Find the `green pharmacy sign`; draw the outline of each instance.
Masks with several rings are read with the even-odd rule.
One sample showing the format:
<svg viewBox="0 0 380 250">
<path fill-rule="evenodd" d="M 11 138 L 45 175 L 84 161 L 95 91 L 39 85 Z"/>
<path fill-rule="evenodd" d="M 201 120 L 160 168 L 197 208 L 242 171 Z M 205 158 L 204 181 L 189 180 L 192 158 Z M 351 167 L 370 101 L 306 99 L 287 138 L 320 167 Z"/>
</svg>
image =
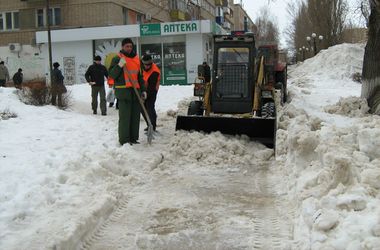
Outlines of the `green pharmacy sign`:
<svg viewBox="0 0 380 250">
<path fill-rule="evenodd" d="M 190 23 L 179 23 L 163 24 L 163 33 L 191 33 L 198 32 L 198 27 L 197 23 L 193 22 L 188 22 Z"/>
<path fill-rule="evenodd" d="M 146 24 L 140 25 L 140 36 L 152 36 L 161 35 L 161 27 L 159 23 L 155 24 Z"/>
</svg>

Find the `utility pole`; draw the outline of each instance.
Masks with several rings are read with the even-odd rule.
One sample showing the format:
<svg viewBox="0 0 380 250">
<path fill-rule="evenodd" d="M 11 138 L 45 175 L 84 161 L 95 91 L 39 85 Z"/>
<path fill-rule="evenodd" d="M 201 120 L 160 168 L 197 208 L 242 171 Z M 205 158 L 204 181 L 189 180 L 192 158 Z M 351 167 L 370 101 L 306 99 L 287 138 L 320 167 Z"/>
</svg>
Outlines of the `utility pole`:
<svg viewBox="0 0 380 250">
<path fill-rule="evenodd" d="M 48 44 L 49 62 L 49 67 L 50 73 L 49 71 L 50 79 L 50 84 L 52 84 L 52 54 L 51 37 L 50 20 L 50 13 L 49 0 L 46 0 L 46 13 L 45 17 L 47 22 L 47 26 L 48 40 Z"/>
</svg>

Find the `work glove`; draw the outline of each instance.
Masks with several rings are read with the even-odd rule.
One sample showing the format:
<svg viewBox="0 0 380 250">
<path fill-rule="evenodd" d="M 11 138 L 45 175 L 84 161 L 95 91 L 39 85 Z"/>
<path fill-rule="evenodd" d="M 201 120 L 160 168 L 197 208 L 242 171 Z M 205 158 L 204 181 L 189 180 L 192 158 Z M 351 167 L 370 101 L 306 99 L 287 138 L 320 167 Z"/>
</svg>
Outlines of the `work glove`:
<svg viewBox="0 0 380 250">
<path fill-rule="evenodd" d="M 95 85 L 96 83 L 92 81 L 93 82 L 89 82 L 90 85 Z"/>
<path fill-rule="evenodd" d="M 147 99 L 147 92 L 143 91 L 141 95 L 142 99 L 145 100 Z"/>
<path fill-rule="evenodd" d="M 120 60 L 118 64 L 118 65 L 121 69 L 126 63 L 125 59 L 124 58 L 120 58 Z"/>
</svg>

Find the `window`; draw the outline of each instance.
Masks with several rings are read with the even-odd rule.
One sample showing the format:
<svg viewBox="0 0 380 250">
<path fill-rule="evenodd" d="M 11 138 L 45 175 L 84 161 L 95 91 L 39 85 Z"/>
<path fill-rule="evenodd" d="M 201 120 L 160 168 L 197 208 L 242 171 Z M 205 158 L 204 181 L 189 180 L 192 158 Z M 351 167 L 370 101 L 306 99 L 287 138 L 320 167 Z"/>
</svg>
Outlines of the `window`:
<svg viewBox="0 0 380 250">
<path fill-rule="evenodd" d="M 136 23 L 138 24 L 142 24 L 143 22 L 143 15 L 141 14 L 137 14 L 136 17 Z"/>
<path fill-rule="evenodd" d="M 180 10 L 185 11 L 186 9 L 186 4 L 184 0 L 171 0 L 170 3 L 170 8 L 174 10 Z"/>
<path fill-rule="evenodd" d="M 124 7 L 123 8 L 123 24 L 126 25 L 128 24 L 128 9 Z"/>
<path fill-rule="evenodd" d="M 44 25 L 44 10 L 42 9 L 38 9 L 37 12 L 37 27 L 43 27 Z"/>
<path fill-rule="evenodd" d="M 19 13 L 18 11 L 15 11 L 11 12 L 5 12 L 1 13 L 0 11 L 0 31 L 9 30 L 14 30 L 19 29 Z"/>
<path fill-rule="evenodd" d="M 53 26 L 56 26 L 61 24 L 61 9 L 59 8 L 50 8 L 49 11 L 49 24 Z M 36 23 L 37 27 L 44 27 L 47 25 L 46 18 L 46 9 L 37 9 L 36 18 Z"/>
<path fill-rule="evenodd" d="M 14 29 L 19 29 L 19 12 L 13 12 L 13 21 Z"/>
<path fill-rule="evenodd" d="M 0 30 L 4 30 L 4 26 L 3 15 L 4 14 L 0 13 Z"/>
</svg>

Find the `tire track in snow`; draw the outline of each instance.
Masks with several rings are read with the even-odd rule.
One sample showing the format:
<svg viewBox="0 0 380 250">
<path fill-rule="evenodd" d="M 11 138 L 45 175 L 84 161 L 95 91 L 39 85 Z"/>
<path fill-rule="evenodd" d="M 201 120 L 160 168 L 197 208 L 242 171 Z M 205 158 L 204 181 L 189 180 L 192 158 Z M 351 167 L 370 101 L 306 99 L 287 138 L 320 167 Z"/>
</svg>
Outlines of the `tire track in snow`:
<svg viewBox="0 0 380 250">
<path fill-rule="evenodd" d="M 292 249 L 292 225 L 293 211 L 288 211 L 283 208 L 291 208 L 285 197 L 278 195 L 278 188 L 279 176 L 273 178 L 267 169 L 253 170 L 247 173 L 226 173 L 225 169 L 213 171 L 214 176 L 210 179 L 209 171 L 191 166 L 183 166 L 182 172 L 171 172 L 171 175 L 159 174 L 152 182 L 135 190 L 128 200 L 123 202 L 110 217 L 90 238 L 86 240 L 81 249 L 86 250 L 111 249 L 271 249 Z"/>
</svg>

